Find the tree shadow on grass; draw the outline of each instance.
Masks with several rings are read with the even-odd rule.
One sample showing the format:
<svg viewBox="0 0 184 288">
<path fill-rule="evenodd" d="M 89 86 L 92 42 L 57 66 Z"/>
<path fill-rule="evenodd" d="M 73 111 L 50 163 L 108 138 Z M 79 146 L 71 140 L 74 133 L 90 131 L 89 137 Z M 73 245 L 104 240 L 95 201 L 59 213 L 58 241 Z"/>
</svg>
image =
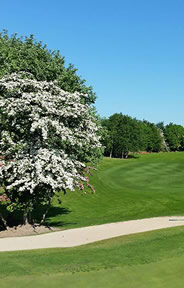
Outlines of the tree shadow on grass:
<svg viewBox="0 0 184 288">
<path fill-rule="evenodd" d="M 127 158 L 123 158 L 119 156 L 114 157 L 116 156 L 114 156 L 110 158 L 110 157 L 107 158 L 112 159 L 119 159 L 123 160 L 134 159 L 138 159 L 141 157 L 137 154 L 128 154 L 128 157 Z"/>
<path fill-rule="evenodd" d="M 130 154 L 129 156 L 128 154 L 128 159 L 139 159 L 141 157 L 139 156 L 134 154 Z"/>
<path fill-rule="evenodd" d="M 23 220 L 22 213 L 21 211 L 12 212 L 8 212 L 5 206 L 6 205 L 0 205 L 0 213 L 6 221 L 8 226 L 8 227 L 12 227 L 17 226 L 21 224 L 23 224 Z M 3 224 L 2 219 L 0 219 L 0 231 L 5 229 L 5 226 Z"/>
<path fill-rule="evenodd" d="M 75 225 L 76 223 L 72 222 L 74 223 L 63 221 L 61 219 L 63 214 L 64 215 L 71 213 L 72 211 L 67 208 L 63 207 L 51 206 L 51 207 L 49 210 L 44 222 L 43 221 L 43 225 L 49 226 L 60 227 L 64 227 L 71 224 Z M 42 218 L 42 216 L 46 210 L 46 206 L 44 206 L 42 205 L 34 211 L 33 216 L 36 222 L 40 222 Z"/>
<path fill-rule="evenodd" d="M 61 220 L 63 216 L 72 212 L 72 211 L 67 208 L 63 207 L 51 206 L 46 217 L 44 222 L 41 224 L 47 226 L 60 227 L 64 227 L 72 224 L 73 225 L 78 224 L 64 221 Z M 23 224 L 23 215 L 22 211 L 18 211 L 14 212 L 11 213 L 7 211 L 4 205 L 0 205 L 0 212 L 7 221 L 8 226 L 11 227 L 15 227 Z M 47 208 L 47 206 L 43 205 L 39 205 L 32 213 L 32 217 L 33 223 L 40 223 L 45 212 Z M 3 223 L 0 218 L 0 231 L 5 229 Z"/>
</svg>

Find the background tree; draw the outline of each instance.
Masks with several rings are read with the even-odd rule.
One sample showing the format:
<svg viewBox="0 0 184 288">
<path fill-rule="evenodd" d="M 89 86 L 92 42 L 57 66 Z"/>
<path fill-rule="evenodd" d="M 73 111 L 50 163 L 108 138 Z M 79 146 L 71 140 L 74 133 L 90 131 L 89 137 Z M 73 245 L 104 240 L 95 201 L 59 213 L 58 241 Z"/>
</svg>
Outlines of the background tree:
<svg viewBox="0 0 184 288">
<path fill-rule="evenodd" d="M 105 148 L 104 153 L 105 156 L 109 156 L 110 158 L 112 157 L 113 149 L 113 135 L 110 130 L 109 119 L 105 118 L 101 118 L 103 119 L 100 119 L 103 133 L 103 135 L 100 140 L 102 144 Z"/>
<path fill-rule="evenodd" d="M 109 132 L 110 144 L 106 144 L 105 154 L 109 154 L 114 156 L 115 157 L 127 158 L 129 152 L 135 152 L 140 150 L 138 149 L 141 149 L 143 139 L 142 138 L 142 131 L 138 121 L 137 120 L 130 117 L 121 113 L 115 113 L 107 120 L 103 123 Z M 108 137 L 107 140 L 105 141 L 108 141 Z"/>
<path fill-rule="evenodd" d="M 164 139 L 160 129 L 154 124 L 147 121 L 141 121 L 121 113 L 115 113 L 107 119 L 101 119 L 102 126 L 107 130 L 106 136 L 103 141 L 103 145 L 106 147 L 104 154 L 105 156 L 127 158 L 129 152 L 136 152 L 140 151 L 155 152 L 163 151 L 165 148 L 163 141 Z"/>
<path fill-rule="evenodd" d="M 152 152 L 158 152 L 162 150 L 162 137 L 159 130 L 154 123 L 151 123 L 145 120 L 142 123 L 143 134 L 144 140 L 143 142 L 144 144 L 142 148 L 144 147 L 143 151 Z"/>
<path fill-rule="evenodd" d="M 163 131 L 164 133 L 165 127 L 164 122 L 162 120 L 160 123 L 159 121 L 156 125 L 156 127 L 157 127 Z"/>
<path fill-rule="evenodd" d="M 165 152 L 169 152 L 170 150 L 168 145 L 166 141 L 165 134 L 165 126 L 163 120 L 162 122 L 158 122 L 156 125 L 157 128 L 159 129 L 161 138 L 162 138 L 161 150 Z"/>
<path fill-rule="evenodd" d="M 171 123 L 167 125 L 166 126 L 164 132 L 165 137 L 166 141 L 168 144 L 171 151 L 183 151 L 184 149 L 184 128 L 183 126 Z"/>
</svg>

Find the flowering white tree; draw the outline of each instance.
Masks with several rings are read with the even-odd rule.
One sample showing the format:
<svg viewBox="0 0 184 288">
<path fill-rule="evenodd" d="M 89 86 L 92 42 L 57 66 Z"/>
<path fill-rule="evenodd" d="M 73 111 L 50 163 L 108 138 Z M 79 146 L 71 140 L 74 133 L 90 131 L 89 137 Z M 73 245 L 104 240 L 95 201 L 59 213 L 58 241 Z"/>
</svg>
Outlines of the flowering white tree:
<svg viewBox="0 0 184 288">
<path fill-rule="evenodd" d="M 90 111 L 91 110 L 86 100 L 88 96 L 77 93 L 69 93 L 62 90 L 54 82 L 40 82 L 33 79 L 32 75 L 24 73 L 20 74 L 12 74 L 0 79 L 0 152 L 1 156 L 0 171 L 0 181 L 4 188 L 5 193 L 9 200 L 8 205 L 9 209 L 22 209 L 25 213 L 26 217 L 34 208 L 38 203 L 48 203 L 57 191 L 66 189 L 73 190 L 87 180 L 84 176 L 84 169 L 88 163 L 100 157 L 101 153 L 101 145 L 99 141 L 98 128 L 95 120 Z"/>
</svg>

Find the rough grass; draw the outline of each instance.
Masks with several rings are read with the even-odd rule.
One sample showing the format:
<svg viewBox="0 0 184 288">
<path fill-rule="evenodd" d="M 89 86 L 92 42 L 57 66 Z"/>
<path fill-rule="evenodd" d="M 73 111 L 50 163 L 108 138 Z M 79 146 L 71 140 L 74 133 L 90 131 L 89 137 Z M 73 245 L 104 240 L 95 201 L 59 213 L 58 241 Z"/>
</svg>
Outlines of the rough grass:
<svg viewBox="0 0 184 288">
<path fill-rule="evenodd" d="M 63 201 L 59 206 L 56 201 L 50 212 L 47 222 L 48 224 L 66 228 L 78 227 L 127 220 L 144 218 L 157 216 L 184 215 L 184 183 L 183 179 L 184 163 L 184 152 L 177 153 L 165 153 L 141 155 L 134 159 L 123 160 L 119 159 L 111 159 L 105 158 L 91 179 L 91 183 L 95 185 L 96 194 L 83 194 L 79 191 L 71 192 L 62 197 Z"/>
</svg>

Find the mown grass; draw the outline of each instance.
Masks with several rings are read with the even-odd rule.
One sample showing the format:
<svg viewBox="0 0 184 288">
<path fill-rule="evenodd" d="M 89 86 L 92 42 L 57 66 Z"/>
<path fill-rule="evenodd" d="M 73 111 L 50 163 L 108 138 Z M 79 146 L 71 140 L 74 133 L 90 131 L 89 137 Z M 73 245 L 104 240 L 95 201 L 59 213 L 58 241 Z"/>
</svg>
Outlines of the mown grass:
<svg viewBox="0 0 184 288">
<path fill-rule="evenodd" d="M 123 288 L 153 288 L 179 288 L 184 286 L 184 275 L 183 271 L 184 259 L 184 226 L 167 229 L 120 237 L 75 248 L 59 249 L 48 249 L 33 251 L 10 252 L 0 253 L 0 288 L 20 288 L 24 287 L 31 288 L 35 287 L 96 288 Z M 184 153 L 163 153 L 158 154 L 143 155 L 138 158 L 125 160 L 117 159 L 104 159 L 91 181 L 96 189 L 96 194 L 83 194 L 78 191 L 69 193 L 63 197 L 63 203 L 59 205 L 55 202 L 47 219 L 47 224 L 59 226 L 64 229 L 69 228 L 149 217 L 171 215 L 184 215 L 184 183 L 183 179 L 184 163 Z"/>
<path fill-rule="evenodd" d="M 91 179 L 91 183 L 95 186 L 96 194 L 88 193 L 84 194 L 79 191 L 73 192 L 68 192 L 65 196 L 61 196 L 63 200 L 61 206 L 55 202 L 47 219 L 47 224 L 58 226 L 65 229 L 68 228 L 85 226 L 126 220 L 144 218 L 157 216 L 180 215 L 184 215 L 184 183 L 183 179 L 184 163 L 184 152 L 178 153 L 167 153 L 140 155 L 133 159 L 124 160 L 118 159 L 111 159 L 105 158 L 99 166 L 97 171 Z"/>
<path fill-rule="evenodd" d="M 57 249 L 48 249 L 33 251 L 10 252 L 0 253 L 0 288 L 9 287 L 49 287 L 50 284 L 53 287 L 74 287 L 78 288 L 87 287 L 108 287 L 106 288 L 119 287 L 141 287 L 183 287 L 184 283 L 183 264 L 184 266 L 184 227 L 173 228 L 143 233 L 116 238 L 87 245 L 73 248 Z"/>
</svg>

